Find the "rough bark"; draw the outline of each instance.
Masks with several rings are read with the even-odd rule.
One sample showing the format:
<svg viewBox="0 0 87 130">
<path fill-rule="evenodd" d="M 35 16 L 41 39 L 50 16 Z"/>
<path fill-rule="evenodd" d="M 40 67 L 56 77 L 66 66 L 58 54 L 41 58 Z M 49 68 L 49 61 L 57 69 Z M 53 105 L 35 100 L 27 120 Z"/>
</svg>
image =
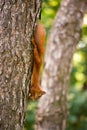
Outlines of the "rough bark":
<svg viewBox="0 0 87 130">
<path fill-rule="evenodd" d="M 45 67 L 42 79 L 42 85 L 45 90 L 46 90 L 47 94 L 41 98 L 38 105 L 38 109 L 36 119 L 36 130 L 65 130 L 66 126 L 67 112 L 68 114 L 67 103 L 67 93 L 69 84 L 70 72 L 72 64 L 72 59 L 74 51 L 75 53 L 76 46 L 80 39 L 81 33 L 82 24 L 83 18 L 87 5 L 87 1 L 85 0 L 63 0 L 61 4 L 61 6 L 58 12 L 48 40 L 48 43 L 46 51 L 45 60 Z"/>
<path fill-rule="evenodd" d="M 29 92 L 30 81 L 31 77 L 33 60 L 33 48 L 30 41 L 35 23 L 39 16 L 41 8 L 41 0 L 0 0 L 0 130 L 22 130 L 23 126 L 24 118 L 26 107 L 26 102 L 28 98 Z"/>
</svg>

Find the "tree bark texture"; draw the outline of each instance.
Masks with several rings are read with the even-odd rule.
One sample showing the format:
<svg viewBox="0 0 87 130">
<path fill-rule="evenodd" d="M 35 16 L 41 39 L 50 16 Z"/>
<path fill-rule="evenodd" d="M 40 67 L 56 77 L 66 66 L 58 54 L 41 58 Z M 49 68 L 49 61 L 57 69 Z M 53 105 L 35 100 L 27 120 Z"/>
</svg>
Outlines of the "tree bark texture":
<svg viewBox="0 0 87 130">
<path fill-rule="evenodd" d="M 31 43 L 31 38 L 35 23 L 39 16 L 41 9 L 41 0 L 0 0 L 0 130 L 21 130 L 23 129 L 23 125 L 27 98 L 28 100 L 30 82 L 32 70 L 33 60 L 33 47 Z"/>
<path fill-rule="evenodd" d="M 78 42 L 79 42 L 81 34 L 82 23 L 84 14 L 87 6 L 87 1 L 85 0 L 63 0 L 60 8 L 55 19 L 55 21 L 50 33 L 47 46 L 45 58 L 45 67 L 42 79 L 42 85 L 44 89 L 45 89 L 47 93 L 40 99 L 38 106 L 37 114 L 36 119 L 36 130 L 65 130 L 66 126 L 66 121 L 68 112 L 67 105 L 67 93 L 69 85 L 70 72 L 72 64 L 72 58 L 76 48 Z"/>
</svg>

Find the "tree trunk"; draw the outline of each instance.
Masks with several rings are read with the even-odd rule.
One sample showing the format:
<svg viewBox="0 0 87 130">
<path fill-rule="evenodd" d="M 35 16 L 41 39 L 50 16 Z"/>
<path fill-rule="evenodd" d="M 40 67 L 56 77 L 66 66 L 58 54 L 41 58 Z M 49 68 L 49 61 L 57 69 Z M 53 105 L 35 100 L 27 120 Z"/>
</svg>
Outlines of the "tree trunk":
<svg viewBox="0 0 87 130">
<path fill-rule="evenodd" d="M 69 84 L 70 74 L 70 72 L 72 64 L 72 58 L 76 48 L 76 46 L 80 39 L 81 33 L 82 23 L 84 14 L 86 9 L 87 3 L 87 1 L 85 0 L 63 0 L 59 11 L 57 15 L 53 26 L 49 37 L 46 53 L 45 58 L 45 67 L 42 79 L 42 85 L 46 91 L 47 93 L 46 95 L 41 98 L 38 105 L 38 109 L 36 119 L 36 130 L 65 130 L 66 126 L 67 112 L 68 114 L 67 103 L 67 92 Z"/>
<path fill-rule="evenodd" d="M 31 42 L 30 42 L 34 26 L 36 21 L 39 17 L 40 12 L 41 8 L 41 0 L 14 0 L 0 0 L 0 130 L 22 130 L 23 128 L 24 117 L 26 108 L 26 102 L 28 98 L 29 92 L 30 81 L 31 77 L 33 60 L 33 48 Z"/>
</svg>

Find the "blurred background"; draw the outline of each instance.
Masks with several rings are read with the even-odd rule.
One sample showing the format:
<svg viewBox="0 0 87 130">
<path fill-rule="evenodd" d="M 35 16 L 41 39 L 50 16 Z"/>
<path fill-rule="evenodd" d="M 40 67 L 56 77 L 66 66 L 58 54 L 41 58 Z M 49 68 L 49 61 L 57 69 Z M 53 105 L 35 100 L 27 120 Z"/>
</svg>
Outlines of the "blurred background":
<svg viewBox="0 0 87 130">
<path fill-rule="evenodd" d="M 83 22 L 83 24 L 81 40 L 78 44 L 76 51 L 73 57 L 73 65 L 71 73 L 70 84 L 68 96 L 68 100 L 69 114 L 67 122 L 67 126 L 66 130 L 87 130 L 87 15 L 86 13 Z M 50 31 L 50 27 L 51 28 L 56 14 L 60 6 L 61 0 L 44 0 L 42 8 L 42 12 L 41 21 L 46 29 L 47 33 L 47 38 L 48 36 Z M 35 120 L 35 115 L 37 107 L 37 103 L 39 102 L 29 102 L 29 104 L 27 108 L 25 123 L 25 127 L 24 130 L 34 130 Z"/>
</svg>

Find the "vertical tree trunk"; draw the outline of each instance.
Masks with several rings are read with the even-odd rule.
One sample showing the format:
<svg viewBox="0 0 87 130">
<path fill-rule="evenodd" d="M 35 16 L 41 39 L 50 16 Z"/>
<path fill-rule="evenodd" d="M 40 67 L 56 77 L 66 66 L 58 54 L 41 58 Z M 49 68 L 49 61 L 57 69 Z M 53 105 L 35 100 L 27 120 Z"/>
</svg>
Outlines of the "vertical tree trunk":
<svg viewBox="0 0 87 130">
<path fill-rule="evenodd" d="M 23 126 L 25 111 L 26 105 L 26 101 L 28 97 L 29 91 L 30 80 L 32 71 L 33 57 L 33 48 L 30 42 L 34 26 L 34 24 L 38 18 L 40 13 L 41 7 L 41 0 L 0 0 L 0 130 L 22 130 Z"/>
<path fill-rule="evenodd" d="M 87 1 L 85 0 L 63 0 L 59 11 L 57 15 L 49 37 L 46 53 L 45 60 L 45 67 L 42 79 L 42 86 L 46 89 L 47 93 L 46 95 L 41 98 L 39 102 L 36 120 L 36 130 L 65 130 L 66 126 L 67 112 L 68 112 L 67 107 L 67 89 L 68 91 L 70 73 L 72 61 L 72 57 L 74 52 L 76 48 L 76 46 L 80 39 L 82 24 L 83 17 L 86 9 L 87 3 Z"/>
</svg>

